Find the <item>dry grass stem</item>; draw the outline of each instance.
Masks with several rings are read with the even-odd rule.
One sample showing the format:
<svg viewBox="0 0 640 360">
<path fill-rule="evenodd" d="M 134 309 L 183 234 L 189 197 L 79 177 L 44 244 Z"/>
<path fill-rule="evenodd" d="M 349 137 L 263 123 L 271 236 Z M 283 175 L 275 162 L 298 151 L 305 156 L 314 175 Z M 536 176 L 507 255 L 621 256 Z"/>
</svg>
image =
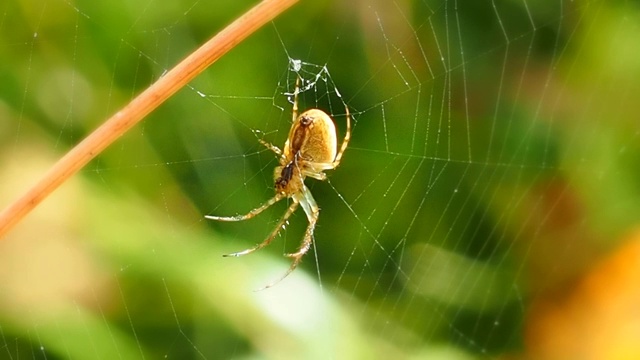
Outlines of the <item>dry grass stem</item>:
<svg viewBox="0 0 640 360">
<path fill-rule="evenodd" d="M 63 157 L 30 189 L 0 213 L 0 238 L 52 192 L 107 147 L 210 65 L 258 29 L 297 2 L 299 0 L 263 0 L 191 54 L 109 119 Z"/>
</svg>

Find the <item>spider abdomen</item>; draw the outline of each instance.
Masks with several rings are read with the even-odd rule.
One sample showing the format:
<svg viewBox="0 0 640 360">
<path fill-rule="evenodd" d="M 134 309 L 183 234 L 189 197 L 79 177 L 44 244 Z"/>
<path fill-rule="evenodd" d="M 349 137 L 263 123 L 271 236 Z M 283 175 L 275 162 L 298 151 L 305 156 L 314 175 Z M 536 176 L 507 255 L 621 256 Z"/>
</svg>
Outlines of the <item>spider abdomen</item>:
<svg viewBox="0 0 640 360">
<path fill-rule="evenodd" d="M 284 154 L 288 157 L 287 161 L 292 161 L 300 159 L 304 161 L 318 163 L 330 163 L 334 161 L 337 151 L 337 143 L 335 126 L 333 121 L 324 111 L 317 109 L 310 109 L 301 114 L 296 120 L 292 127 L 287 141 L 284 148 Z M 298 159 L 294 159 L 297 155 Z"/>
</svg>

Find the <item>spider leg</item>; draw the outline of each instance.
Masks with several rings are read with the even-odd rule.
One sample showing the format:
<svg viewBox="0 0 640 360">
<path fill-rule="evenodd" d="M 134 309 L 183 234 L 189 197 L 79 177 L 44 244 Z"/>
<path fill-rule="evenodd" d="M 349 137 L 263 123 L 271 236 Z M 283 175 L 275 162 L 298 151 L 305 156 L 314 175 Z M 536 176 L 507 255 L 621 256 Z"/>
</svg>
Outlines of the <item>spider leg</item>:
<svg viewBox="0 0 640 360">
<path fill-rule="evenodd" d="M 284 275 L 283 275 L 279 278 L 271 283 L 263 287 L 256 290 L 254 291 L 261 291 L 272 287 L 276 285 L 287 277 L 287 276 L 292 273 L 301 261 L 302 257 L 298 258 L 294 259 L 294 261 Z"/>
<path fill-rule="evenodd" d="M 307 228 L 302 242 L 298 250 L 294 253 L 284 255 L 295 259 L 291 271 L 292 271 L 300 260 L 308 251 L 313 241 L 313 235 L 317 221 L 319 217 L 320 210 L 311 195 L 311 192 L 305 187 L 303 190 L 303 196 L 304 196 L 300 202 L 308 218 L 309 224 Z"/>
<path fill-rule="evenodd" d="M 349 111 L 348 106 L 345 105 L 347 127 L 344 139 L 341 147 L 334 160 L 332 164 L 331 169 L 336 168 L 339 164 L 341 160 L 343 154 L 347 147 L 351 137 L 351 116 Z"/>
<path fill-rule="evenodd" d="M 313 241 L 313 234 L 315 227 L 317 221 L 319 216 L 319 209 L 316 209 L 310 222 L 305 233 L 305 236 L 298 250 L 294 253 L 290 253 L 285 255 L 286 256 L 295 259 L 289 271 L 290 273 L 295 268 L 302 258 L 309 250 Z"/>
<path fill-rule="evenodd" d="M 294 93 L 294 99 L 292 115 L 292 125 L 297 120 L 298 114 L 298 97 L 299 89 L 300 77 L 298 74 L 296 81 L 296 83 Z"/>
<path fill-rule="evenodd" d="M 316 179 L 322 181 L 326 180 L 327 177 L 325 173 L 316 171 L 303 171 L 303 175 L 306 176 L 308 176 Z"/>
<path fill-rule="evenodd" d="M 279 193 L 271 199 L 260 206 L 252 210 L 248 213 L 244 215 L 229 216 L 229 217 L 218 216 L 206 215 L 205 218 L 213 220 L 222 221 L 241 221 L 250 219 L 259 214 L 267 208 L 284 198 L 285 196 Z"/>
<path fill-rule="evenodd" d="M 263 242 L 258 244 L 251 248 L 241 251 L 229 254 L 222 255 L 225 257 L 237 257 L 249 254 L 255 251 L 265 247 L 271 243 L 272 241 L 278 234 L 287 220 L 291 215 L 298 207 L 298 201 L 294 201 L 285 213 L 272 232 Z"/>
<path fill-rule="evenodd" d="M 304 166 L 301 170 L 303 175 L 314 178 L 318 180 L 323 181 L 327 178 L 326 174 L 321 171 L 326 170 L 330 170 L 334 168 L 334 163 L 312 162 L 305 162 Z"/>
<path fill-rule="evenodd" d="M 282 152 L 278 147 L 271 144 L 261 139 L 258 139 L 259 142 L 268 149 L 272 151 L 278 155 L 278 156 L 282 156 Z"/>
<path fill-rule="evenodd" d="M 310 191 L 304 186 L 301 193 L 295 194 L 294 197 L 294 201 L 298 201 L 303 208 L 308 218 L 309 224 L 305 232 L 304 238 L 298 250 L 294 253 L 284 254 L 288 257 L 293 258 L 293 261 L 287 271 L 279 278 L 275 281 L 255 291 L 264 290 L 274 286 L 291 274 L 297 267 L 306 253 L 308 252 L 313 242 L 313 234 L 319 215 L 320 210 L 312 196 Z"/>
<path fill-rule="evenodd" d="M 313 233 L 318 217 L 319 213 L 319 209 L 316 209 L 309 224 L 305 233 L 305 236 L 303 241 L 297 252 L 284 255 L 288 257 L 293 258 L 293 261 L 288 269 L 281 277 L 269 284 L 255 291 L 264 290 L 274 286 L 280 282 L 293 272 L 301 262 L 303 257 L 309 250 L 312 244 L 313 240 Z"/>
</svg>

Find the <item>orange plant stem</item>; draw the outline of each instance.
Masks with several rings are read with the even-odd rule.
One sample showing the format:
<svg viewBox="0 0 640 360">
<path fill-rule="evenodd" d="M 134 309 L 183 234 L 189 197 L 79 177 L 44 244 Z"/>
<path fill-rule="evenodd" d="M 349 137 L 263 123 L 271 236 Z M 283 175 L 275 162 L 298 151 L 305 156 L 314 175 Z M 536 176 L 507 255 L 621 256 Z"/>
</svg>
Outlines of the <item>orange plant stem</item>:
<svg viewBox="0 0 640 360">
<path fill-rule="evenodd" d="M 66 154 L 30 189 L 0 213 L 0 238 L 59 186 L 107 147 L 210 65 L 258 29 L 297 2 L 299 0 L 263 0 L 208 41 L 153 84 Z"/>
</svg>

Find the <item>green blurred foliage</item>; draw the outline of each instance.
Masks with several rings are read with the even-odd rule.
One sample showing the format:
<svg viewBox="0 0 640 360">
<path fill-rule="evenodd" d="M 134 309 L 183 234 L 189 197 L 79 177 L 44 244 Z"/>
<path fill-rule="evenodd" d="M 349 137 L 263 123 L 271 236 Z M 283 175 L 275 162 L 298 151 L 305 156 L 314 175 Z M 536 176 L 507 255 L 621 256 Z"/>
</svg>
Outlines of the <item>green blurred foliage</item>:
<svg viewBox="0 0 640 360">
<path fill-rule="evenodd" d="M 583 271 L 640 220 L 640 127 L 637 97 L 640 77 L 639 8 L 632 2 L 578 1 L 563 3 L 536 1 L 456 2 L 436 1 L 303 1 L 232 50 L 92 162 L 69 187 L 0 244 L 0 342 L 1 358 L 210 358 L 404 358 L 427 356 L 458 359 L 521 352 L 523 320 L 529 300 Z M 252 5 L 251 1 L 27 1 L 11 0 L 0 7 L 0 143 L 3 185 L 1 199 L 7 204 L 54 161 L 184 57 Z M 304 61 L 301 76 L 311 81 L 325 65 L 331 76 L 300 96 L 300 108 L 319 107 L 333 115 L 341 139 L 345 131 L 343 100 L 354 116 L 353 139 L 339 168 L 329 172 L 329 182 L 306 181 L 322 210 L 315 234 L 316 245 L 297 271 L 275 288 L 257 293 L 251 291 L 278 277 L 289 264 L 280 255 L 298 245 L 307 222 L 302 212 L 293 216 L 285 232 L 269 247 L 248 257 L 223 259 L 219 255 L 245 248 L 263 239 L 286 209 L 284 202 L 246 223 L 205 222 L 203 214 L 229 215 L 248 211 L 273 196 L 273 169 L 278 161 L 257 142 L 260 137 L 280 147 L 286 139 L 292 116 L 290 98 L 297 75 L 290 69 L 293 58 Z M 35 256 L 37 248 L 50 249 L 55 256 Z"/>
</svg>

